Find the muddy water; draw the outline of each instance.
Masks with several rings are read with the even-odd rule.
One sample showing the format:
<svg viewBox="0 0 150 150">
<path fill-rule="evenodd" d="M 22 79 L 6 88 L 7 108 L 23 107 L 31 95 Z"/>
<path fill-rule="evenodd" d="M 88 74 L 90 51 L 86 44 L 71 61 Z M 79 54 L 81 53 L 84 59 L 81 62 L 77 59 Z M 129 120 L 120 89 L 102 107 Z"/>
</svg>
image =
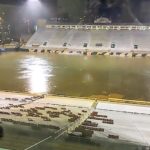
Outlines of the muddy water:
<svg viewBox="0 0 150 150">
<path fill-rule="evenodd" d="M 40 93 L 59 94 L 69 96 L 81 96 L 104 95 L 119 95 L 119 97 L 124 97 L 130 99 L 139 99 L 150 100 L 150 59 L 146 58 L 127 58 L 96 56 L 79 56 L 59 55 L 41 54 L 15 53 L 10 53 L 0 54 L 0 90 L 4 90 L 24 92 L 35 93 Z"/>
</svg>

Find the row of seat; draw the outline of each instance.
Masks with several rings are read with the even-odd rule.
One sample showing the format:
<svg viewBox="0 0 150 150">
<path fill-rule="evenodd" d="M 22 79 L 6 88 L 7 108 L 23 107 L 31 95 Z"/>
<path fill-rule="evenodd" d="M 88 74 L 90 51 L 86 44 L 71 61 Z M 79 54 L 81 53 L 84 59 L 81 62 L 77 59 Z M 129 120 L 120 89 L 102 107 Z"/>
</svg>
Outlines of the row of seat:
<svg viewBox="0 0 150 150">
<path fill-rule="evenodd" d="M 126 51 L 135 50 L 140 51 L 142 50 L 149 51 L 150 45 L 149 38 L 150 40 L 150 31 L 148 30 L 144 31 L 136 30 L 109 30 L 85 30 L 57 29 L 50 29 L 44 28 L 46 29 L 40 29 L 36 32 L 35 33 L 28 42 L 27 41 L 26 47 L 30 48 L 34 48 L 36 46 L 46 48 L 52 47 L 61 48 L 76 48 L 80 49 L 93 48 L 99 50 L 107 49 L 116 50 Z"/>
</svg>

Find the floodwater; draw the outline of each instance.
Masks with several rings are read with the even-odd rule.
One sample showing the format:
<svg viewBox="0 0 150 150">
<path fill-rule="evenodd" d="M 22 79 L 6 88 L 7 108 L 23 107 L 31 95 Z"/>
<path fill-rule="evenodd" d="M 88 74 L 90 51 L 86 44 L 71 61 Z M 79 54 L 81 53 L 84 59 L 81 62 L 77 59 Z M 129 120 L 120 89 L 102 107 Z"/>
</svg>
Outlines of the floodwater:
<svg viewBox="0 0 150 150">
<path fill-rule="evenodd" d="M 17 91 L 21 92 L 38 93 L 45 93 L 61 95 L 70 96 L 79 96 L 83 97 L 97 95 L 118 95 L 125 98 L 132 99 L 137 99 L 150 100 L 150 58 L 125 58 L 105 56 L 71 56 L 67 55 L 45 54 L 32 54 L 20 52 L 12 52 L 10 53 L 4 53 L 0 55 L 0 90 Z"/>
<path fill-rule="evenodd" d="M 131 58 L 107 57 L 101 56 L 72 56 L 66 55 L 44 54 L 33 54 L 17 52 L 12 52 L 10 53 L 4 53 L 0 55 L 0 90 L 4 90 L 24 92 L 35 93 L 45 93 L 62 95 L 71 96 L 81 96 L 104 95 L 120 95 L 126 98 L 133 99 L 139 99 L 150 100 L 150 60 L 146 58 L 141 58 L 137 59 Z M 0 147 L 16 150 L 23 150 L 48 137 L 53 133 L 49 130 L 43 129 L 35 129 L 31 127 L 19 126 L 8 124 L 6 125 L 2 125 L 4 129 L 4 137 L 0 139 Z M 50 149 L 55 150 L 125 150 L 136 150 L 140 148 L 138 146 L 123 144 L 111 143 L 107 141 L 101 141 L 97 144 L 91 142 L 84 139 L 72 139 L 66 136 L 59 139 L 55 141 L 48 140 L 30 149 L 33 150 L 39 150 L 43 149 L 46 150 Z"/>
</svg>

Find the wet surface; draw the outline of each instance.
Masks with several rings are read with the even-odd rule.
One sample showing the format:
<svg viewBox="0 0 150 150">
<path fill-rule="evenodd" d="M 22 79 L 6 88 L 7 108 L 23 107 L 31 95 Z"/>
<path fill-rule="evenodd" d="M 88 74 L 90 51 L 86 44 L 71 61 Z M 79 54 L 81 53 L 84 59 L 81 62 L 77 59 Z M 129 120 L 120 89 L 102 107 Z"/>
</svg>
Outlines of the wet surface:
<svg viewBox="0 0 150 150">
<path fill-rule="evenodd" d="M 150 100 L 150 62 L 149 58 L 122 58 L 118 57 L 90 56 L 76 56 L 44 54 L 13 53 L 6 53 L 1 55 L 0 56 L 0 90 L 4 90 L 24 92 L 35 93 L 45 93 L 69 96 L 81 96 L 104 95 L 120 95 L 125 98 L 132 99 L 139 99 Z"/>
</svg>

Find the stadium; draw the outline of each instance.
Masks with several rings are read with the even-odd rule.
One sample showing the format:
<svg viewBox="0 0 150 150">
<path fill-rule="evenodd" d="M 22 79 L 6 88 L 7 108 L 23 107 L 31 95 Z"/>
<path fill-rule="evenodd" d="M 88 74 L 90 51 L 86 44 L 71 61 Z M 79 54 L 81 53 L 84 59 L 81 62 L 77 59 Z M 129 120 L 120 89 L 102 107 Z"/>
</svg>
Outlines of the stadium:
<svg viewBox="0 0 150 150">
<path fill-rule="evenodd" d="M 71 53 L 79 53 L 86 54 L 84 53 L 99 55 L 107 55 L 134 56 L 132 57 L 140 56 L 144 57 L 149 56 L 150 48 L 149 37 L 150 39 L 150 27 L 148 26 L 125 25 L 46 25 L 46 26 L 37 30 L 27 43 L 25 47 L 29 49 L 30 52 L 39 51 L 37 52 L 45 51 L 43 52 L 57 51 L 58 53 L 62 53 L 66 52 Z"/>
<path fill-rule="evenodd" d="M 147 0 L 117 0 L 12 0 L 0 0 L 0 150 L 68 150 L 150 150 L 150 47 L 150 2 Z"/>
</svg>

